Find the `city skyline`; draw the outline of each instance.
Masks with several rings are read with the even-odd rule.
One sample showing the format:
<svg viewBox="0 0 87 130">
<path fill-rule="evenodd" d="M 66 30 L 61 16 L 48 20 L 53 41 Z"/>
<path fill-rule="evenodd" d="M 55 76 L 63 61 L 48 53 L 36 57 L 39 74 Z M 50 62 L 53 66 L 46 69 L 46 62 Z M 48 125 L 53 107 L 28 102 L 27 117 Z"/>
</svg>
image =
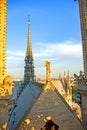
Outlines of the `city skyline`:
<svg viewBox="0 0 87 130">
<path fill-rule="evenodd" d="M 57 78 L 60 71 L 63 74 L 64 71 L 68 71 L 69 69 L 71 76 L 75 73 L 79 73 L 79 71 L 83 69 L 82 51 L 81 36 L 79 15 L 78 6 L 78 2 L 74 2 L 74 0 L 67 0 L 67 4 L 64 0 L 60 1 L 55 0 L 55 2 L 47 0 L 42 1 L 38 0 L 37 1 L 37 2 L 34 0 L 33 2 L 31 1 L 25 0 L 25 2 L 21 1 L 13 0 L 13 1 L 9 0 L 8 2 L 7 29 L 7 73 L 12 75 L 15 79 L 23 79 L 24 67 L 25 62 L 24 61 L 27 44 L 28 21 L 28 15 L 30 15 L 30 25 L 31 37 L 34 60 L 35 71 L 37 78 L 44 78 L 45 76 L 45 69 L 44 62 L 47 60 L 51 62 L 51 76 L 52 78 L 56 77 Z"/>
</svg>

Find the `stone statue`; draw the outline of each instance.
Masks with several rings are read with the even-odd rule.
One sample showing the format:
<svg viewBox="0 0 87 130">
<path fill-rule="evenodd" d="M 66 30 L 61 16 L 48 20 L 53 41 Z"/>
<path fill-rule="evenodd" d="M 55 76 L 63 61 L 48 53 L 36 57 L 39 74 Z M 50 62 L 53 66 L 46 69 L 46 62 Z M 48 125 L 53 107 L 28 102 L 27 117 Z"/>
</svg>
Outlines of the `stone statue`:
<svg viewBox="0 0 87 130">
<path fill-rule="evenodd" d="M 7 75 L 3 81 L 3 84 L 0 84 L 0 96 L 5 96 L 6 94 L 11 95 L 12 95 L 13 82 L 13 78 L 9 75 L 8 76 Z"/>
<path fill-rule="evenodd" d="M 46 79 L 48 83 L 50 80 L 50 72 L 51 74 L 50 67 L 50 62 L 48 61 L 45 62 L 46 70 Z"/>
<path fill-rule="evenodd" d="M 55 90 L 55 86 L 52 84 L 50 75 L 51 71 L 50 66 L 50 62 L 48 61 L 45 62 L 46 70 L 46 84 L 44 86 L 44 90 L 46 91 L 52 89 L 54 91 Z"/>
</svg>

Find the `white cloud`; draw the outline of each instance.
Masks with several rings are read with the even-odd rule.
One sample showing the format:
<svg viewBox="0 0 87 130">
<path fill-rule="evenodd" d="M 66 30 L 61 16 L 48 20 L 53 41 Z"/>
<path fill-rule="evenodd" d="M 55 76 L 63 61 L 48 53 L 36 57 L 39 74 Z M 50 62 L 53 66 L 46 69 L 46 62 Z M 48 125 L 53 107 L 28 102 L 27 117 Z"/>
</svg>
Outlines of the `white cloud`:
<svg viewBox="0 0 87 130">
<path fill-rule="evenodd" d="M 43 76 L 42 77 L 45 75 L 45 71 L 44 62 L 46 60 L 52 61 L 51 64 L 53 76 L 57 75 L 58 71 L 60 71 L 60 72 L 69 69 L 67 70 L 72 70 L 72 74 L 74 72 L 78 72 L 82 67 L 82 47 L 81 43 L 74 42 L 70 41 L 64 41 L 66 42 L 58 43 L 38 43 L 34 44 L 33 50 L 34 54 L 35 70 L 37 77 Z M 24 60 L 25 56 L 25 52 L 18 50 L 16 51 L 7 51 L 7 60 L 8 72 L 10 72 L 11 70 L 12 75 L 17 75 L 16 74 L 16 73 L 14 74 L 14 69 L 15 71 L 16 72 L 21 76 L 19 77 L 23 77 L 23 74 L 21 75 L 20 71 L 24 71 L 24 64 L 25 64 Z M 58 60 L 58 56 L 60 59 L 62 60 Z M 12 68 L 10 71 L 9 68 Z M 12 62 L 9 60 L 13 60 Z M 73 57 L 73 61 L 72 59 Z M 15 77 L 17 76 L 13 76 Z"/>
<path fill-rule="evenodd" d="M 39 47 L 39 51 L 34 54 L 35 57 L 50 57 L 53 56 L 51 57 L 56 56 L 63 56 L 74 57 L 78 58 L 76 57 L 82 57 L 82 45 L 79 43 L 75 43 L 71 41 L 65 41 L 67 42 L 59 43 L 41 43 L 41 46 L 39 43 L 38 49 Z"/>
<path fill-rule="evenodd" d="M 24 57 L 25 56 L 25 52 L 23 52 L 19 50 L 13 52 L 13 51 L 8 50 L 7 53 L 7 55 L 19 56 L 23 56 Z"/>
<path fill-rule="evenodd" d="M 7 60 L 23 60 L 23 58 L 21 57 L 11 56 L 7 56 Z"/>
<path fill-rule="evenodd" d="M 35 58 L 39 57 L 43 57 L 50 56 L 48 54 L 44 52 L 39 52 L 41 53 L 34 53 L 34 57 L 37 57 Z"/>
<path fill-rule="evenodd" d="M 65 56 L 70 57 L 78 58 L 82 57 L 82 47 L 81 43 L 77 43 L 70 41 L 64 41 L 66 42 L 58 43 L 38 43 L 34 45 L 36 45 L 33 50 L 34 50 L 34 58 L 44 58 L 42 59 L 46 58 L 50 58 L 55 59 L 52 57 L 60 57 L 58 56 L 63 57 Z M 25 55 L 25 52 L 23 52 L 19 50 L 15 51 L 7 51 L 7 59 L 10 60 L 14 59 L 15 60 L 20 60 L 24 59 Z"/>
<path fill-rule="evenodd" d="M 20 60 L 18 61 L 23 60 L 24 60 L 25 53 L 19 50 L 15 51 L 9 51 L 11 50 L 7 51 L 7 60 Z"/>
<path fill-rule="evenodd" d="M 80 57 L 81 55 L 82 49 L 81 48 L 81 44 L 67 44 L 63 43 L 65 44 L 59 44 L 55 45 L 57 44 L 51 45 L 49 46 L 48 53 L 51 53 L 51 55 L 60 55 L 70 56 L 74 57 L 72 56 L 76 57 Z"/>
</svg>

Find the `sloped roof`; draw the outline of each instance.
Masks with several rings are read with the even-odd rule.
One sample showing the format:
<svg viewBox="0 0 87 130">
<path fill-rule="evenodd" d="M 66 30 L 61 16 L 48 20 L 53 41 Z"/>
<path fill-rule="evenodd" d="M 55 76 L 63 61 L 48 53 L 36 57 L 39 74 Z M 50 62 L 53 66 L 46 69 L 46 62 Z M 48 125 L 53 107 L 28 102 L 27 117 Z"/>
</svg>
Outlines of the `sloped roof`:
<svg viewBox="0 0 87 130">
<path fill-rule="evenodd" d="M 24 121 L 26 119 L 30 119 L 30 124 L 29 124 L 26 126 L 28 130 L 31 130 L 31 127 L 35 127 L 35 130 L 40 130 L 41 127 L 45 125 L 45 123 L 46 117 L 50 115 L 51 116 L 53 121 L 60 127 L 59 130 L 84 130 L 84 128 L 81 122 L 76 116 L 66 102 L 63 98 L 59 93 L 56 87 L 54 91 L 50 89 L 46 91 L 42 90 L 42 88 L 43 84 L 33 83 L 31 82 L 23 92 L 18 100 L 17 106 L 13 111 L 11 117 L 9 121 L 9 130 L 16 130 L 21 129 L 22 121 Z"/>
<path fill-rule="evenodd" d="M 65 81 L 64 80 L 56 79 L 51 79 L 52 84 L 55 86 L 58 91 L 62 96 L 66 94 L 67 87 Z M 40 83 L 44 83 L 45 85 L 46 81 L 47 80 L 39 80 Z"/>
<path fill-rule="evenodd" d="M 55 87 L 62 96 L 66 94 L 66 89 L 67 87 L 64 81 L 62 80 L 55 79 L 51 81 L 53 82 L 51 83 L 53 83 Z"/>
<path fill-rule="evenodd" d="M 30 119 L 31 123 L 28 125 L 26 125 L 27 129 L 30 130 L 31 130 L 32 126 L 33 128 L 34 126 L 35 130 L 40 130 L 41 127 L 45 125 L 45 121 L 47 116 L 51 116 L 53 121 L 58 125 L 59 125 L 60 129 L 58 130 L 84 130 L 84 128 L 81 122 L 76 116 L 68 105 L 56 89 L 54 90 L 56 91 L 54 91 L 50 89 L 46 91 L 43 90 L 41 94 L 38 96 L 37 100 L 36 100 L 31 108 L 27 113 L 27 114 L 26 118 L 23 119 Z M 20 126 L 19 128 L 21 128 L 21 123 Z"/>
<path fill-rule="evenodd" d="M 30 108 L 34 101 L 36 100 L 37 96 L 41 93 L 42 89 L 41 89 L 43 85 L 43 84 L 40 83 L 30 82 L 21 94 L 17 101 L 17 105 L 16 106 L 12 112 L 11 116 L 10 116 L 8 124 L 9 128 L 9 130 L 14 130 L 16 127 L 21 121 L 26 113 Z"/>
<path fill-rule="evenodd" d="M 19 91 L 19 89 L 21 86 L 21 81 L 16 81 L 15 83 L 14 81 L 14 86 L 12 90 L 13 94 L 11 98 L 12 100 L 16 100 L 17 99 L 17 95 Z"/>
</svg>

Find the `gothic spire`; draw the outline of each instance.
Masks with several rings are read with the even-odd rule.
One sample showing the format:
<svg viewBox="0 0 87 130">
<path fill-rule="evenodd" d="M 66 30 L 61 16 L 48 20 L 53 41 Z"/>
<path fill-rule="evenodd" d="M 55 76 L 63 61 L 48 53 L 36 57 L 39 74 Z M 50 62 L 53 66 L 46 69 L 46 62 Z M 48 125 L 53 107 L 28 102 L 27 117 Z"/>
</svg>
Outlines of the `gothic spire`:
<svg viewBox="0 0 87 130">
<path fill-rule="evenodd" d="M 31 43 L 30 30 L 30 18 L 28 21 L 28 38 L 27 45 L 26 56 L 32 56 L 32 47 Z"/>
<path fill-rule="evenodd" d="M 68 70 L 67 79 L 67 87 L 70 88 L 71 86 L 70 79 L 70 75 Z"/>
<path fill-rule="evenodd" d="M 27 47 L 25 59 L 25 64 L 24 77 L 24 83 L 27 84 L 31 81 L 34 81 L 34 74 L 35 76 L 34 71 L 34 66 L 33 59 L 32 48 L 30 34 L 30 18 L 28 21 L 28 36 Z"/>
</svg>

